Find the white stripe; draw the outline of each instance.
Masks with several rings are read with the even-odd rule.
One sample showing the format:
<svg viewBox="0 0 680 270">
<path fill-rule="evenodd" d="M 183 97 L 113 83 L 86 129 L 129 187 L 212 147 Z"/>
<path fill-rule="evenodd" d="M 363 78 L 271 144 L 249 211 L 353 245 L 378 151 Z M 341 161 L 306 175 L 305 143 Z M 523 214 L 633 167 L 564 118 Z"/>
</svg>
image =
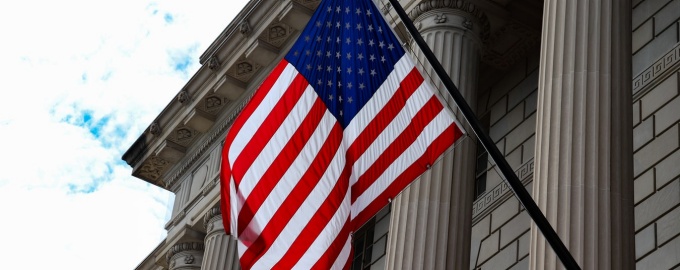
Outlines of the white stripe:
<svg viewBox="0 0 680 270">
<path fill-rule="evenodd" d="M 418 112 L 432 97 L 433 93 L 426 88 L 423 84 L 409 97 L 402 109 L 376 139 L 360 157 L 358 157 L 352 169 L 351 184 L 353 185 L 375 162 L 409 125 L 414 117 Z"/>
<path fill-rule="evenodd" d="M 289 63 L 285 68 L 266 96 L 252 114 L 246 121 L 235 137 L 230 146 L 228 154 L 230 164 L 232 167 L 236 158 L 240 155 L 247 143 L 250 140 L 274 107 L 286 91 L 286 90 L 298 73 L 294 66 Z"/>
<path fill-rule="evenodd" d="M 312 267 L 328 249 L 340 232 L 345 224 L 349 215 L 351 204 L 351 194 L 349 189 L 345 195 L 341 204 L 341 206 L 335 213 L 332 219 L 326 225 L 322 231 L 298 262 L 294 268 L 295 269 L 311 269 Z M 346 225 L 350 227 L 350 224 Z"/>
<path fill-rule="evenodd" d="M 348 238 L 344 245 L 342 250 L 339 254 L 331 269 L 343 269 L 343 267 L 347 262 L 349 255 L 350 257 L 351 245 L 351 237 L 348 237 Z"/>
<path fill-rule="evenodd" d="M 395 65 L 393 70 L 388 76 L 383 84 L 378 89 L 373 96 L 362 108 L 346 128 L 344 134 L 347 145 L 351 145 L 354 141 L 369 124 L 373 119 L 382 109 L 400 87 L 400 82 L 416 67 L 408 55 L 404 55 Z"/>
<path fill-rule="evenodd" d="M 266 172 L 289 141 L 310 111 L 318 96 L 312 87 L 308 86 L 299 100 L 292 109 L 281 125 L 273 135 L 269 141 L 244 174 L 243 179 L 239 186 L 239 190 L 244 198 L 248 197 L 264 172 Z M 250 180 L 255 179 L 255 181 Z"/>
<path fill-rule="evenodd" d="M 339 147 L 333 159 L 318 183 L 300 207 L 296 211 L 292 218 L 286 225 L 281 233 L 262 257 L 253 265 L 253 269 L 270 269 L 284 256 L 288 249 L 299 235 L 304 227 L 310 220 L 326 199 L 340 176 L 344 167 L 345 162 L 344 147 Z M 262 210 L 270 207 L 274 209 L 278 208 L 286 197 L 277 198 L 270 200 L 271 196 L 267 200 L 268 207 L 263 206 L 256 216 L 259 222 L 280 222 L 276 220 L 271 220 L 271 217 L 267 218 L 267 213 L 261 215 Z M 332 120 L 325 117 L 320 126 L 332 126 L 336 121 L 329 112 L 328 115 Z M 314 158 L 312 155 L 311 159 L 307 160 L 307 164 L 299 164 L 305 167 L 295 168 L 290 170 L 304 172 L 310 167 L 309 161 Z M 312 140 L 319 140 L 323 143 L 326 137 L 316 137 Z M 283 195 L 287 195 L 291 192 L 276 193 L 276 191 L 271 194 Z M 299 180 L 300 176 L 294 179 Z"/>
<path fill-rule="evenodd" d="M 429 145 L 434 140 L 454 122 L 443 109 L 424 129 L 413 144 L 392 163 L 388 168 L 364 193 L 359 196 L 352 206 L 352 220 L 383 192 L 387 189 L 392 182 L 397 177 L 415 161 L 422 156 Z"/>
<path fill-rule="evenodd" d="M 333 123 L 337 121 L 327 109 L 325 114 L 309 140 L 301 150 L 299 154 L 268 196 L 255 214 L 244 232 L 243 239 L 253 241 L 257 238 L 259 234 L 270 221 L 278 209 L 285 200 L 310 166 L 310 163 L 319 152 L 332 129 Z"/>
</svg>

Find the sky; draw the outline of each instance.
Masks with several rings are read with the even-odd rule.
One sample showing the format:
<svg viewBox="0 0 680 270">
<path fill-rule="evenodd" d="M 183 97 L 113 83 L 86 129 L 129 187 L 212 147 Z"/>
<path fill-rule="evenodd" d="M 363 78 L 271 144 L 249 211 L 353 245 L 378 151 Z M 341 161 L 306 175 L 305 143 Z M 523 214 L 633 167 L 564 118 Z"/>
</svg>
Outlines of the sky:
<svg viewBox="0 0 680 270">
<path fill-rule="evenodd" d="M 133 269 L 167 236 L 164 227 L 169 218 L 173 194 L 131 176 L 133 170 L 120 158 L 199 68 L 198 58 L 244 6 L 247 0 L 161 0 L 157 1 L 139 0 L 102 1 L 98 0 L 27 0 L 0 2 L 0 168 L 0 252 L 4 269 Z"/>
</svg>

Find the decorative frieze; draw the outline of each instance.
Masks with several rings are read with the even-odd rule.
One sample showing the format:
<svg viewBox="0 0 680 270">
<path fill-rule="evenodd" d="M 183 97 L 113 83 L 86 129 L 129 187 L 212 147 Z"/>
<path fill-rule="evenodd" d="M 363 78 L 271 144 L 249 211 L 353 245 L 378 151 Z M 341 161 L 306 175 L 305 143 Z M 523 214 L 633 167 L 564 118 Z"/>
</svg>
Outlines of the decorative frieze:
<svg viewBox="0 0 680 270">
<path fill-rule="evenodd" d="M 512 191 L 505 180 L 492 189 L 486 192 L 473 203 L 473 225 L 486 216 L 490 211 L 494 209 L 500 204 L 505 201 L 506 198 L 512 196 Z M 515 173 L 524 185 L 528 184 L 532 179 L 534 168 L 534 160 L 532 159 L 523 164 Z"/>
<path fill-rule="evenodd" d="M 409 14 L 409 16 L 414 21 L 423 14 L 433 11 L 438 12 L 442 9 L 452 9 L 461 11 L 473 15 L 477 20 L 479 24 L 479 37 L 484 44 L 488 39 L 491 27 L 487 17 L 483 10 L 472 3 L 464 0 L 425 0 L 416 5 Z M 467 24 L 470 30 L 472 27 L 471 22 Z"/>
<path fill-rule="evenodd" d="M 663 82 L 667 77 L 680 68 L 680 42 L 675 47 L 640 74 L 633 79 L 633 92 L 634 100 L 638 99 L 661 82 Z"/>
</svg>

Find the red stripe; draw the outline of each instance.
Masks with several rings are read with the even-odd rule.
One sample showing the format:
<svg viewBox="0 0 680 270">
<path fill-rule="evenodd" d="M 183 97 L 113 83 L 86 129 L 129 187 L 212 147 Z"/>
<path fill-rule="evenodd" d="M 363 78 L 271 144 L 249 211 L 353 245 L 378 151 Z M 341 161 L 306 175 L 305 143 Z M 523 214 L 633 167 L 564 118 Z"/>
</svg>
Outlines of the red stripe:
<svg viewBox="0 0 680 270">
<path fill-rule="evenodd" d="M 267 95 L 288 64 L 288 62 L 284 59 L 274 68 L 269 76 L 262 83 L 239 115 L 234 121 L 225 139 L 225 145 L 223 149 L 223 157 L 228 157 L 228 151 L 230 148 L 231 144 L 236 136 L 240 131 L 247 120 L 251 116 Z"/>
<path fill-rule="evenodd" d="M 417 69 L 413 68 L 400 84 L 399 88 L 384 107 L 375 116 L 347 150 L 347 162 L 350 164 L 354 164 L 358 157 L 360 157 L 390 123 L 403 108 L 409 98 L 423 82 L 423 77 Z"/>
<path fill-rule="evenodd" d="M 365 173 L 361 175 L 357 181 L 352 187 L 352 203 L 370 187 L 388 168 L 418 137 L 422 133 L 424 129 L 440 112 L 443 108 L 440 101 L 433 95 L 430 100 L 418 111 L 404 131 L 397 137 L 371 166 Z"/>
<path fill-rule="evenodd" d="M 299 73 L 285 91 L 281 98 L 269 113 L 261 125 L 233 163 L 232 170 L 234 177 L 236 187 L 238 188 L 241 180 L 246 172 L 249 170 L 254 161 L 260 154 L 290 113 L 300 99 L 308 85 L 305 78 Z"/>
<path fill-rule="evenodd" d="M 350 217 L 348 217 L 343 226 L 340 232 L 337 236 L 333 242 L 321 257 L 315 264 L 311 269 L 321 269 L 319 270 L 327 269 L 331 269 L 335 261 L 344 247 L 345 244 L 350 236 L 350 226 L 351 224 Z"/>
<path fill-rule="evenodd" d="M 342 137 L 342 129 L 337 122 L 336 122 L 320 151 L 310 165 L 308 169 L 281 205 L 277 210 L 269 222 L 265 226 L 262 231 L 241 257 L 241 264 L 246 269 L 250 268 L 268 249 L 289 222 L 297 210 L 303 203 L 320 180 L 341 145 Z"/>
<path fill-rule="evenodd" d="M 326 108 L 323 102 L 317 98 L 310 111 L 290 139 L 279 153 L 274 162 L 260 178 L 262 181 L 259 180 L 246 200 L 238 216 L 238 228 L 239 236 L 251 221 L 254 215 L 259 209 L 272 191 L 295 160 L 299 153 L 299 149 L 303 149 L 306 144 L 321 121 Z"/>
<path fill-rule="evenodd" d="M 352 220 L 352 227 L 355 231 L 369 220 L 388 203 L 390 199 L 395 197 L 415 179 L 427 170 L 429 165 L 448 149 L 452 144 L 462 136 L 462 132 L 456 124 L 452 124 L 448 128 L 437 137 L 429 146 L 423 155 L 410 166 L 398 177 L 392 182 L 388 188 L 377 197 L 362 211 Z"/>
<path fill-rule="evenodd" d="M 343 200 L 348 191 L 349 182 L 349 178 L 351 171 L 349 166 L 345 166 L 341 175 L 330 193 L 321 206 L 303 229 L 301 233 L 290 246 L 287 252 L 281 259 L 272 269 L 292 269 L 307 251 L 313 243 L 319 236 L 323 230 L 331 220 L 342 205 Z M 336 235 L 339 232 L 331 232 Z"/>
</svg>

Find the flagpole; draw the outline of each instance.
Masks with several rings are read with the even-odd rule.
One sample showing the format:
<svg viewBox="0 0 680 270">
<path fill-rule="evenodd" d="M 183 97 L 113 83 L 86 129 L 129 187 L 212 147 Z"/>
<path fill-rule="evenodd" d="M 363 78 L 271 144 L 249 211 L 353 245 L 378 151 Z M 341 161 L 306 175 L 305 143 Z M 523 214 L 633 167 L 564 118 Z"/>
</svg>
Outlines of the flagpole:
<svg viewBox="0 0 680 270">
<path fill-rule="evenodd" d="M 557 234 L 525 188 L 513 170 L 488 134 L 483 131 L 482 127 L 471 108 L 469 106 L 438 60 L 415 27 L 412 22 L 403 9 L 398 0 L 389 0 L 416 43 L 420 48 L 452 97 L 463 115 L 466 119 L 482 144 L 498 167 L 517 198 L 524 207 L 564 265 L 568 269 L 581 269 Z"/>
</svg>

